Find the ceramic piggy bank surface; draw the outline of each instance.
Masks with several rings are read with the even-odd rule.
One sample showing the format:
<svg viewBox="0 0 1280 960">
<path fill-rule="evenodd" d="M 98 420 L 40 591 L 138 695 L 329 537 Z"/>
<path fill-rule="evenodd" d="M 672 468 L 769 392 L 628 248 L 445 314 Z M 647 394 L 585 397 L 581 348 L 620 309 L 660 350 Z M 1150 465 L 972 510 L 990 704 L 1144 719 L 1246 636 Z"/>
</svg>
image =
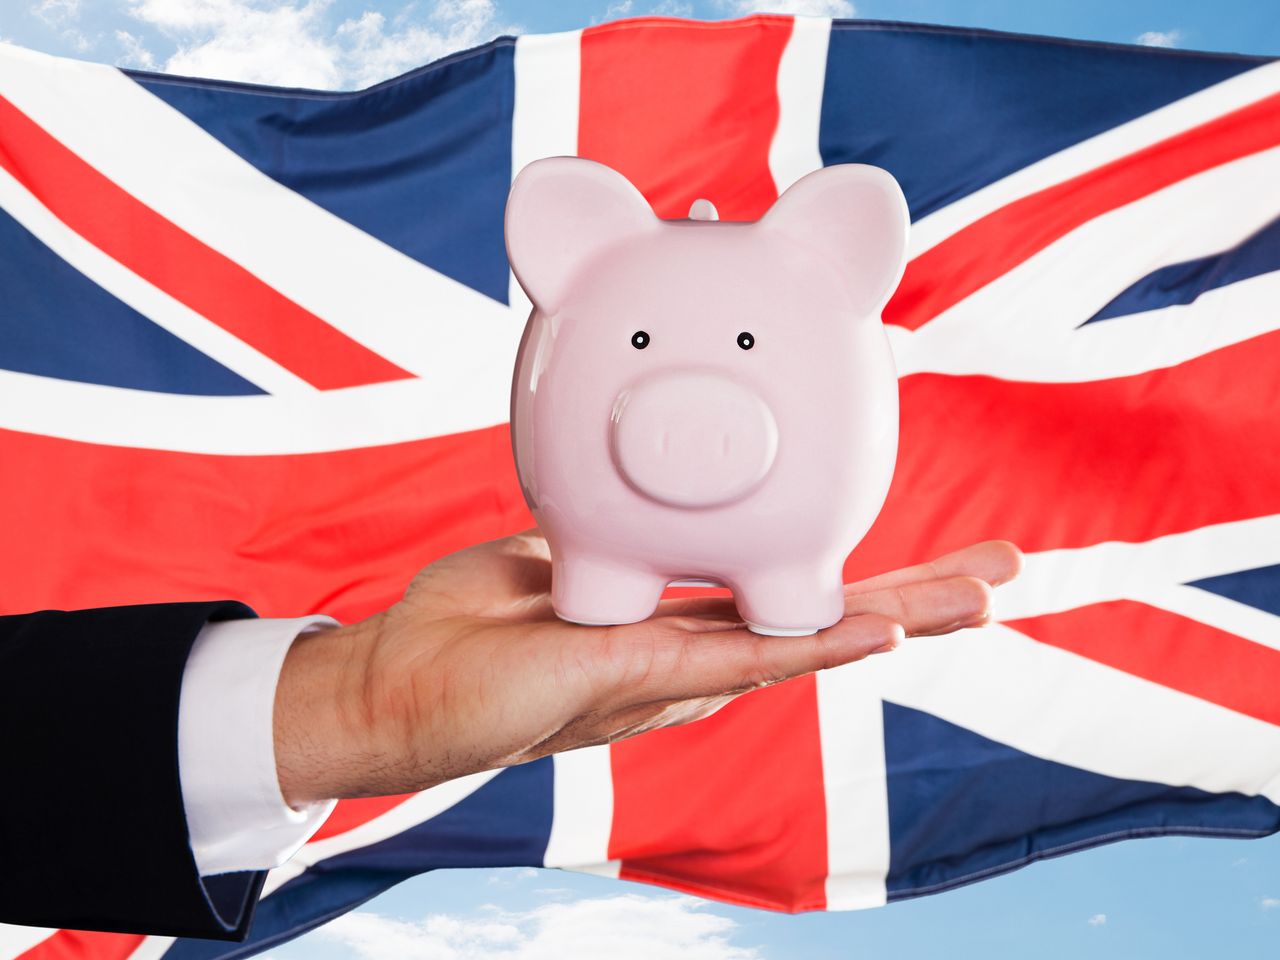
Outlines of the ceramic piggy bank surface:
<svg viewBox="0 0 1280 960">
<path fill-rule="evenodd" d="M 800 179 L 755 223 L 715 222 L 710 204 L 698 200 L 688 221 L 662 221 L 628 180 L 604 165 L 576 158 L 550 158 L 526 166 L 512 186 L 506 214 L 507 248 L 514 272 L 534 305 L 517 361 L 512 398 L 513 443 L 524 494 L 552 549 L 554 610 L 565 620 L 590 624 L 630 623 L 650 616 L 669 582 L 697 579 L 730 587 L 742 617 L 756 633 L 804 635 L 835 623 L 843 614 L 842 563 L 873 522 L 886 496 L 896 458 L 897 377 L 879 313 L 903 273 L 908 216 L 902 193 L 889 173 L 864 165 L 831 166 Z"/>
</svg>

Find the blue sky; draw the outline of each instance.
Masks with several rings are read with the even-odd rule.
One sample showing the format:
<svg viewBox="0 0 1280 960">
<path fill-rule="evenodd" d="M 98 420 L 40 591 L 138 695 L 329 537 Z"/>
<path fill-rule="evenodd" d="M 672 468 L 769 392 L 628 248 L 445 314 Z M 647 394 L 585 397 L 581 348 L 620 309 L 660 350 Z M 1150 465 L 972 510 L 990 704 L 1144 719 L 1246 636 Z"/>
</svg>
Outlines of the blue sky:
<svg viewBox="0 0 1280 960">
<path fill-rule="evenodd" d="M 438 958 L 595 958 L 605 943 L 610 960 L 817 958 L 1058 958 L 1277 956 L 1280 946 L 1280 837 L 1250 842 L 1174 838 L 1123 843 L 1040 864 L 966 889 L 868 912 L 789 917 L 710 904 L 641 886 L 554 871 L 443 871 L 405 883 L 330 926 L 270 952 L 278 960 L 434 960 Z M 1158 43 L 1198 49 L 1280 55 L 1280 5 L 1274 0 L 1073 0 L 789 0 L 771 6 L 742 0 L 421 0 L 416 4 L 397 0 L 4 0 L 0 5 L 0 39 L 52 53 L 157 70 L 301 86 L 353 89 L 502 33 L 554 31 L 654 11 L 714 19 L 762 8 L 981 27 L 1106 41 Z"/>
<path fill-rule="evenodd" d="M 1013 31 L 1122 42 L 1144 40 L 1198 49 L 1263 54 L 1280 54 L 1280 7 L 1272 0 L 1219 0 L 1215 4 L 1152 0 L 845 0 L 565 0 L 199 0 L 5 0 L 0 5 L 0 38 L 44 51 L 129 66 L 187 74 L 322 88 L 358 88 L 502 33 L 555 31 L 629 15 L 659 12 L 707 18 L 733 16 L 756 9 L 801 10 L 828 15 L 980 26 Z"/>
</svg>

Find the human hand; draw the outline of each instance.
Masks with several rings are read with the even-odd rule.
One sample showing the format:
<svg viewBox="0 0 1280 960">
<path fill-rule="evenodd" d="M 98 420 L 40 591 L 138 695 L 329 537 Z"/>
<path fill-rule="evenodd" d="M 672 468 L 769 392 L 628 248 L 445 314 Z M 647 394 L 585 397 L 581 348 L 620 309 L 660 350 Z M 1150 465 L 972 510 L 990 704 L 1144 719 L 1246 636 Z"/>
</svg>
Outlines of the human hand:
<svg viewBox="0 0 1280 960">
<path fill-rule="evenodd" d="M 420 790 L 469 773 L 530 761 L 548 754 L 611 741 L 705 717 L 746 691 L 893 649 L 904 636 L 934 635 L 983 624 L 990 618 L 991 587 L 1016 577 L 1022 559 L 1016 547 L 1000 540 L 977 544 L 929 562 L 846 586 L 845 618 L 809 637 L 766 637 L 747 631 L 730 598 L 703 597 L 663 600 L 653 618 L 634 624 L 594 628 L 559 621 L 550 605 L 551 567 L 546 540 L 535 530 L 465 549 L 429 565 L 414 579 L 401 602 L 361 623 L 303 636 L 294 642 L 281 673 L 275 704 L 275 747 L 281 791 L 296 808 L 318 799 L 394 794 Z"/>
</svg>

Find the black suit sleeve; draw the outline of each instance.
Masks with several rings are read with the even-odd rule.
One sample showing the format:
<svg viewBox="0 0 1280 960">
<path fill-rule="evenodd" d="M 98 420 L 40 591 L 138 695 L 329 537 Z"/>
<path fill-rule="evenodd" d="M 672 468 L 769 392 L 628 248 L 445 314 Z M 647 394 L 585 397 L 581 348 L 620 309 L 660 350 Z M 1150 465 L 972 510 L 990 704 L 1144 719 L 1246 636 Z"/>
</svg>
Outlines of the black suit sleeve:
<svg viewBox="0 0 1280 960">
<path fill-rule="evenodd" d="M 150 605 L 0 617 L 0 921 L 20 924 L 236 940 L 243 939 L 265 875 L 259 871 L 200 878 L 190 849 L 178 770 L 178 703 L 184 666 L 196 636 L 207 621 L 253 617 L 251 609 L 234 601 Z"/>
</svg>

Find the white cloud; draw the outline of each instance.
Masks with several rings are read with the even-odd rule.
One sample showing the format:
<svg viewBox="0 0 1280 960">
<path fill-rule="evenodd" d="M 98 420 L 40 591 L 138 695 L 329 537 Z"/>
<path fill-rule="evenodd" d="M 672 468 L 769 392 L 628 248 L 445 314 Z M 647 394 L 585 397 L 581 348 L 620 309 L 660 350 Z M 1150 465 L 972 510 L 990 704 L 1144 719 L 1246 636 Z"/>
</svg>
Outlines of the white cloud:
<svg viewBox="0 0 1280 960">
<path fill-rule="evenodd" d="M 438 0 L 424 13 L 412 2 L 390 17 L 371 10 L 337 23 L 331 14 L 332 0 L 131 0 L 127 12 L 138 22 L 159 32 L 177 47 L 163 62 L 126 30 L 116 34 L 130 62 L 158 64 L 164 72 L 278 85 L 347 90 L 367 86 L 461 49 L 474 46 L 516 28 L 498 23 L 494 0 Z"/>
<path fill-rule="evenodd" d="M 757 12 L 763 12 L 794 15 L 828 17 L 846 19 L 854 17 L 856 13 L 855 4 L 850 0 L 719 0 L 720 5 L 738 15 L 745 15 Z"/>
<path fill-rule="evenodd" d="M 1263 897 L 1260 901 L 1260 907 L 1264 910 L 1280 909 L 1280 898 L 1270 897 Z"/>
<path fill-rule="evenodd" d="M 1099 926 L 1106 925 L 1107 921 L 1107 915 L 1103 913 L 1098 913 L 1088 918 L 1087 923 L 1092 926 Z"/>
<path fill-rule="evenodd" d="M 475 46 L 501 34 L 520 32 L 518 27 L 498 24 L 494 0 L 438 0 L 426 18 L 414 18 L 412 4 L 389 22 L 381 13 L 366 12 L 360 18 L 346 21 L 338 28 L 336 36 L 343 49 L 341 65 L 348 82 L 360 88 L 453 52 Z"/>
<path fill-rule="evenodd" d="M 140 38 L 124 30 L 115 30 L 115 37 L 125 52 L 116 62 L 118 66 L 131 67 L 147 70 L 155 70 L 157 65 L 154 55 L 147 49 Z"/>
<path fill-rule="evenodd" d="M 518 882 L 539 877 L 539 871 L 530 867 L 517 868 L 496 869 L 489 872 L 486 880 L 489 885 L 509 886 Z"/>
<path fill-rule="evenodd" d="M 346 945 L 359 960 L 586 960 L 606 956 L 613 960 L 760 960 L 759 951 L 728 942 L 737 927 L 736 922 L 705 910 L 705 902 L 689 897 L 651 897 L 630 894 L 611 897 L 547 904 L 522 913 L 508 913 L 489 907 L 489 915 L 477 919 L 435 914 L 418 923 L 362 912 L 349 913 L 320 928 L 318 935 Z"/>
<path fill-rule="evenodd" d="M 1144 32 L 1135 39 L 1138 44 L 1156 47 L 1176 47 L 1182 39 L 1182 32 L 1176 29 L 1168 31 L 1152 31 Z"/>
<path fill-rule="evenodd" d="M 80 11 L 80 0 L 40 0 L 31 9 L 31 13 L 48 25 L 56 27 L 64 26 L 78 19 Z"/>
<path fill-rule="evenodd" d="M 629 17 L 652 16 L 679 17 L 689 18 L 694 16 L 693 4 L 687 0 L 660 0 L 645 7 L 637 7 L 635 0 L 611 0 L 602 15 L 593 19 L 594 23 L 606 22 Z"/>
<path fill-rule="evenodd" d="M 30 12 L 47 26 L 56 31 L 80 52 L 85 52 L 94 45 L 94 41 L 79 28 L 78 23 L 80 16 L 80 0 L 40 0 L 31 7 Z"/>
<path fill-rule="evenodd" d="M 273 84 L 328 88 L 342 86 L 341 49 L 323 29 L 321 16 L 327 3 L 317 0 L 298 6 L 288 5 L 266 8 L 235 0 L 214 0 L 201 8 L 187 0 L 147 0 L 133 9 L 135 17 L 173 36 L 179 48 L 164 64 L 165 72 Z"/>
</svg>

